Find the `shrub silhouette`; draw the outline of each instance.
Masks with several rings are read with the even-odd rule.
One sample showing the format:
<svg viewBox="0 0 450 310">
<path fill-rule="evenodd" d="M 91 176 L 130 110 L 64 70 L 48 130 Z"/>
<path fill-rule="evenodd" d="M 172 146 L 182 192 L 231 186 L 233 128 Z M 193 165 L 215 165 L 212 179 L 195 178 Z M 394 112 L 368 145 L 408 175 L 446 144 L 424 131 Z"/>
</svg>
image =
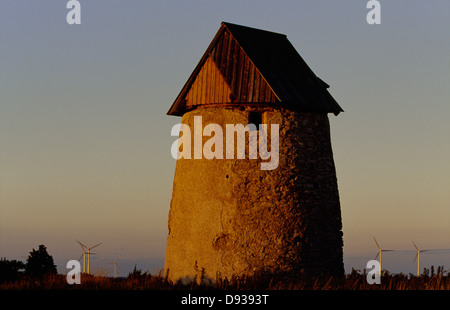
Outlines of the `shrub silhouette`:
<svg viewBox="0 0 450 310">
<path fill-rule="evenodd" d="M 23 262 L 15 260 L 8 260 L 5 258 L 0 258 L 0 284 L 1 282 L 5 282 L 16 281 L 21 273 L 21 271 L 25 269 L 25 265 Z"/>
<path fill-rule="evenodd" d="M 150 278 L 151 276 L 147 271 L 143 273 L 141 269 L 137 269 L 136 265 L 135 264 L 133 271 L 128 274 L 127 279 L 132 280 L 145 280 L 146 278 Z"/>
<path fill-rule="evenodd" d="M 38 250 L 33 249 L 30 253 L 27 259 L 27 262 L 25 266 L 25 273 L 30 276 L 33 277 L 41 278 L 45 275 L 52 274 L 57 274 L 57 269 L 52 256 L 48 254 L 46 247 L 40 244 Z"/>
</svg>

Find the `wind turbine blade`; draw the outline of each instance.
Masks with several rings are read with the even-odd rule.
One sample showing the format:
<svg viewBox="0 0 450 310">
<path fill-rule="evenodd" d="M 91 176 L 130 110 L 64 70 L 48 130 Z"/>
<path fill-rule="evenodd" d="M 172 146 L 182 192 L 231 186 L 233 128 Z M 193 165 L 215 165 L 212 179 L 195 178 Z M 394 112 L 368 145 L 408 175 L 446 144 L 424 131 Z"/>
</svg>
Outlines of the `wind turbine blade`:
<svg viewBox="0 0 450 310">
<path fill-rule="evenodd" d="M 382 249 L 381 248 L 375 238 L 374 236 L 373 238 L 378 248 L 378 249 Z"/>
<path fill-rule="evenodd" d="M 90 250 L 91 250 L 96 247 L 102 244 L 103 243 L 100 243 L 90 248 Z"/>
<path fill-rule="evenodd" d="M 84 253 L 83 253 L 78 260 L 79 262 L 84 255 Z"/>
<path fill-rule="evenodd" d="M 413 241 L 412 242 L 417 251 L 419 251 L 419 249 Z"/>
<path fill-rule="evenodd" d="M 75 242 L 79 243 L 83 250 L 83 253 L 86 248 L 87 250 L 87 247 L 85 245 L 78 241 Z"/>
<path fill-rule="evenodd" d="M 418 256 L 418 254 L 417 252 L 414 258 L 413 263 L 415 262 Z"/>
<path fill-rule="evenodd" d="M 374 259 L 376 260 L 378 257 L 380 253 L 378 252 Z"/>
<path fill-rule="evenodd" d="M 391 251 L 396 251 L 394 250 L 381 250 L 384 251 L 388 252 Z"/>
</svg>

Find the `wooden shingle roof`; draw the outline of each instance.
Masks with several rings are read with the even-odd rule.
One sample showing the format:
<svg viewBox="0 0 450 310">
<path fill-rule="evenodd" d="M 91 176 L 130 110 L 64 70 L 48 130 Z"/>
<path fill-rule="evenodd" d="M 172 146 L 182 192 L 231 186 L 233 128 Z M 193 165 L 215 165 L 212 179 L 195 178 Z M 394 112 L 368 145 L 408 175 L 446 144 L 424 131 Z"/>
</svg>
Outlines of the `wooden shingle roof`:
<svg viewBox="0 0 450 310">
<path fill-rule="evenodd" d="M 288 40 L 286 35 L 229 23 L 223 22 L 220 28 L 167 114 L 181 116 L 187 111 L 193 109 L 202 104 L 265 104 L 308 112 L 340 114 L 343 110 L 330 94 L 327 89 L 328 85 L 316 76 Z"/>
</svg>

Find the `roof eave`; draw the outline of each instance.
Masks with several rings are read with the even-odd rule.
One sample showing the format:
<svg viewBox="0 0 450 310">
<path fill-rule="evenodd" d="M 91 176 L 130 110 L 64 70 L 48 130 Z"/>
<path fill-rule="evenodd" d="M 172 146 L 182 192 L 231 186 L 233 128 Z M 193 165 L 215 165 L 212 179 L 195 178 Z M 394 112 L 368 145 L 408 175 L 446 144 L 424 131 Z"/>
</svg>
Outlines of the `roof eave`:
<svg viewBox="0 0 450 310">
<path fill-rule="evenodd" d="M 213 48 L 217 41 L 225 30 L 226 26 L 224 22 L 222 22 L 221 26 L 198 63 L 185 84 L 169 110 L 166 115 L 182 116 L 186 107 L 182 108 L 184 96 L 186 95 L 195 79 L 198 73 L 209 55 L 212 48 Z"/>
</svg>

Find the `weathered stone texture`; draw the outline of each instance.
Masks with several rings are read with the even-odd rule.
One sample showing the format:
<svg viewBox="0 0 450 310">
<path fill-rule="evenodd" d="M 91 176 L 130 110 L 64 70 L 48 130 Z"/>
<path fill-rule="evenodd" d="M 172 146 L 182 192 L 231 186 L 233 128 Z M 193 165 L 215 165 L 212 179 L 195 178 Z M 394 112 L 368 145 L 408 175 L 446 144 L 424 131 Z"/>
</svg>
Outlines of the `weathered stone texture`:
<svg viewBox="0 0 450 310">
<path fill-rule="evenodd" d="M 340 206 L 335 169 L 331 146 L 329 122 L 326 114 L 308 113 L 277 108 L 265 111 L 264 119 L 266 124 L 279 124 L 279 165 L 276 170 L 260 170 L 260 159 L 212 159 L 181 159 L 177 160 L 169 219 L 169 232 L 164 269 L 170 279 L 192 279 L 203 271 L 207 278 L 215 279 L 218 274 L 222 277 L 260 272 L 295 275 L 301 273 L 313 274 L 328 273 L 341 275 L 344 271 L 342 253 L 342 230 Z M 226 124 L 247 124 L 248 110 L 244 108 L 209 107 L 196 109 L 183 115 L 182 122 L 193 128 L 194 115 L 202 115 L 203 127 L 209 123 L 220 124 L 225 131 Z M 205 136 L 203 142 L 210 138 Z"/>
</svg>

